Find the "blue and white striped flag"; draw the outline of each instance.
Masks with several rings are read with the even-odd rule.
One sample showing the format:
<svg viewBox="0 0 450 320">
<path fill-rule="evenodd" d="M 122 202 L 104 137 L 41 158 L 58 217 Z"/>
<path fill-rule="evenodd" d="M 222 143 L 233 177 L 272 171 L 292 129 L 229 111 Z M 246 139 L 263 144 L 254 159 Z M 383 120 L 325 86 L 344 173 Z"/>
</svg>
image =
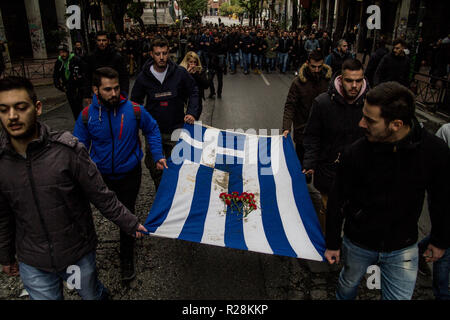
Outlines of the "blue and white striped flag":
<svg viewBox="0 0 450 320">
<path fill-rule="evenodd" d="M 150 212 L 145 223 L 147 230 L 153 235 L 239 249 L 320 261 L 324 260 L 325 243 L 320 227 L 292 141 L 280 135 L 268 136 L 220 130 L 196 123 L 192 125 L 186 124 L 168 162 L 169 169 L 165 169 L 159 188 Z M 242 214 L 238 214 L 220 198 L 221 193 L 246 192 L 255 194 L 257 209 L 251 212 L 244 218 Z"/>
</svg>

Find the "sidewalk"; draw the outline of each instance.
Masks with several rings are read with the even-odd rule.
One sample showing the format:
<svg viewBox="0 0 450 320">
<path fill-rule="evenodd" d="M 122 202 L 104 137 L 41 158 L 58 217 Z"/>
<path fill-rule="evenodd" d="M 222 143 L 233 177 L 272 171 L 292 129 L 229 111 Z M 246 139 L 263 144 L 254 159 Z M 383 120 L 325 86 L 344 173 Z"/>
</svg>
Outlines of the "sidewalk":
<svg viewBox="0 0 450 320">
<path fill-rule="evenodd" d="M 51 111 L 56 109 L 67 103 L 67 98 L 65 93 L 59 90 L 54 87 L 52 79 L 41 79 L 37 80 L 32 80 L 33 85 L 35 86 L 35 90 L 37 97 L 43 104 L 43 109 L 42 113 L 44 114 Z"/>
</svg>

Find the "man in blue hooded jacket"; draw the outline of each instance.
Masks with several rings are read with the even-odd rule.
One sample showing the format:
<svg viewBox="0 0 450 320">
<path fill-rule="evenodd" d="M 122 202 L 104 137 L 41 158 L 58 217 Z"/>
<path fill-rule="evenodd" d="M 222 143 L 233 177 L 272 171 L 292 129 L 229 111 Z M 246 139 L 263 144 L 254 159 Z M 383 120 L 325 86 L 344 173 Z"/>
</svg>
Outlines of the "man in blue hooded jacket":
<svg viewBox="0 0 450 320">
<path fill-rule="evenodd" d="M 90 156 L 95 163 L 108 187 L 116 193 L 119 200 L 134 214 L 135 210 L 135 204 L 141 182 L 141 162 L 143 155 L 140 144 L 139 129 L 142 129 L 143 135 L 145 136 L 154 159 L 158 159 L 156 165 L 159 170 L 167 168 L 166 161 L 163 155 L 160 135 L 157 123 L 147 111 L 141 106 L 128 100 L 124 93 L 120 94 L 119 73 L 110 67 L 101 67 L 94 72 L 92 81 L 94 94 L 91 105 L 83 110 L 75 123 L 74 134 L 90 151 Z M 134 264 L 134 239 L 121 231 L 120 236 L 120 253 L 122 280 L 126 281 L 131 280 L 135 277 Z"/>
</svg>

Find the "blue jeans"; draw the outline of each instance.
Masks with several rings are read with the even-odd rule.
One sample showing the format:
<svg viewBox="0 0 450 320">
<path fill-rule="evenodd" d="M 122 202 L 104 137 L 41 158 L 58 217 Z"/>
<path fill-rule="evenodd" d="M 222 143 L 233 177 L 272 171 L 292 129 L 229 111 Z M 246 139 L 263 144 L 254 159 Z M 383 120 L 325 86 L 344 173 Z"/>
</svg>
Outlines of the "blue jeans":
<svg viewBox="0 0 450 320">
<path fill-rule="evenodd" d="M 275 70 L 276 58 L 266 58 L 267 69 L 271 71 L 274 71 Z"/>
<path fill-rule="evenodd" d="M 228 53 L 230 68 L 232 72 L 235 72 L 236 70 L 236 61 L 239 61 L 239 54 L 238 52 L 234 53 L 230 52 Z"/>
<path fill-rule="evenodd" d="M 259 54 L 257 55 L 258 54 L 253 54 L 253 58 L 254 64 L 256 68 L 261 69 L 262 67 L 262 60 L 263 56 Z"/>
<path fill-rule="evenodd" d="M 69 274 L 65 270 L 58 272 L 46 272 L 21 262 L 19 262 L 20 275 L 25 288 L 29 294 L 31 300 L 63 300 L 63 281 L 72 280 L 68 278 L 75 274 L 72 270 Z M 73 265 L 78 266 L 80 271 L 79 286 L 77 289 L 76 282 L 68 281 L 72 284 L 75 284 L 75 288 L 83 300 L 100 300 L 107 295 L 107 290 L 99 280 L 96 267 L 96 259 L 95 251 L 90 252 Z"/>
<path fill-rule="evenodd" d="M 244 67 L 244 72 L 248 72 L 251 64 L 252 54 L 250 53 L 243 53 Z"/>
<path fill-rule="evenodd" d="M 287 66 L 288 57 L 288 53 L 278 53 L 278 58 L 281 70 L 282 73 L 286 72 Z"/>
<path fill-rule="evenodd" d="M 380 252 L 364 249 L 356 245 L 344 236 L 342 247 L 342 257 L 344 264 L 339 277 L 336 293 L 337 300 L 352 300 L 356 298 L 359 283 L 367 272 L 367 268 L 372 265 L 378 265 L 380 268 L 381 292 L 383 300 L 410 300 L 413 294 L 417 277 L 418 265 L 418 248 L 416 244 L 406 248 L 390 252 Z"/>
<path fill-rule="evenodd" d="M 440 259 L 433 263 L 433 274 L 432 287 L 434 295 L 437 300 L 450 300 L 449 282 L 450 272 L 450 249 L 446 248 L 444 255 Z M 419 251 L 421 254 L 426 251 L 428 245 L 430 241 L 430 236 L 428 236 L 418 243 Z"/>
<path fill-rule="evenodd" d="M 241 49 L 239 49 L 239 59 L 240 67 L 243 68 L 244 66 L 244 60 L 243 53 Z"/>
</svg>

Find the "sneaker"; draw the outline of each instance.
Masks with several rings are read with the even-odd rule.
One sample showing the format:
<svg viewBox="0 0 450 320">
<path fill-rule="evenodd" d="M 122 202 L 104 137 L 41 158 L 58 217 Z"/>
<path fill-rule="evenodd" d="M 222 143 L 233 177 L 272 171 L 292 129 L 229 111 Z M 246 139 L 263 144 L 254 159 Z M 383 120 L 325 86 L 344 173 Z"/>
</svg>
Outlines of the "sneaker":
<svg viewBox="0 0 450 320">
<path fill-rule="evenodd" d="M 423 275 L 423 276 L 427 276 L 427 277 L 431 276 L 431 270 L 428 264 L 425 259 L 425 257 L 421 254 L 419 254 L 419 262 L 418 269 L 419 273 Z"/>
<path fill-rule="evenodd" d="M 132 258 L 131 260 L 127 260 L 121 261 L 121 277 L 122 281 L 130 281 L 134 279 L 136 275 L 134 266 L 134 262 Z"/>
</svg>

